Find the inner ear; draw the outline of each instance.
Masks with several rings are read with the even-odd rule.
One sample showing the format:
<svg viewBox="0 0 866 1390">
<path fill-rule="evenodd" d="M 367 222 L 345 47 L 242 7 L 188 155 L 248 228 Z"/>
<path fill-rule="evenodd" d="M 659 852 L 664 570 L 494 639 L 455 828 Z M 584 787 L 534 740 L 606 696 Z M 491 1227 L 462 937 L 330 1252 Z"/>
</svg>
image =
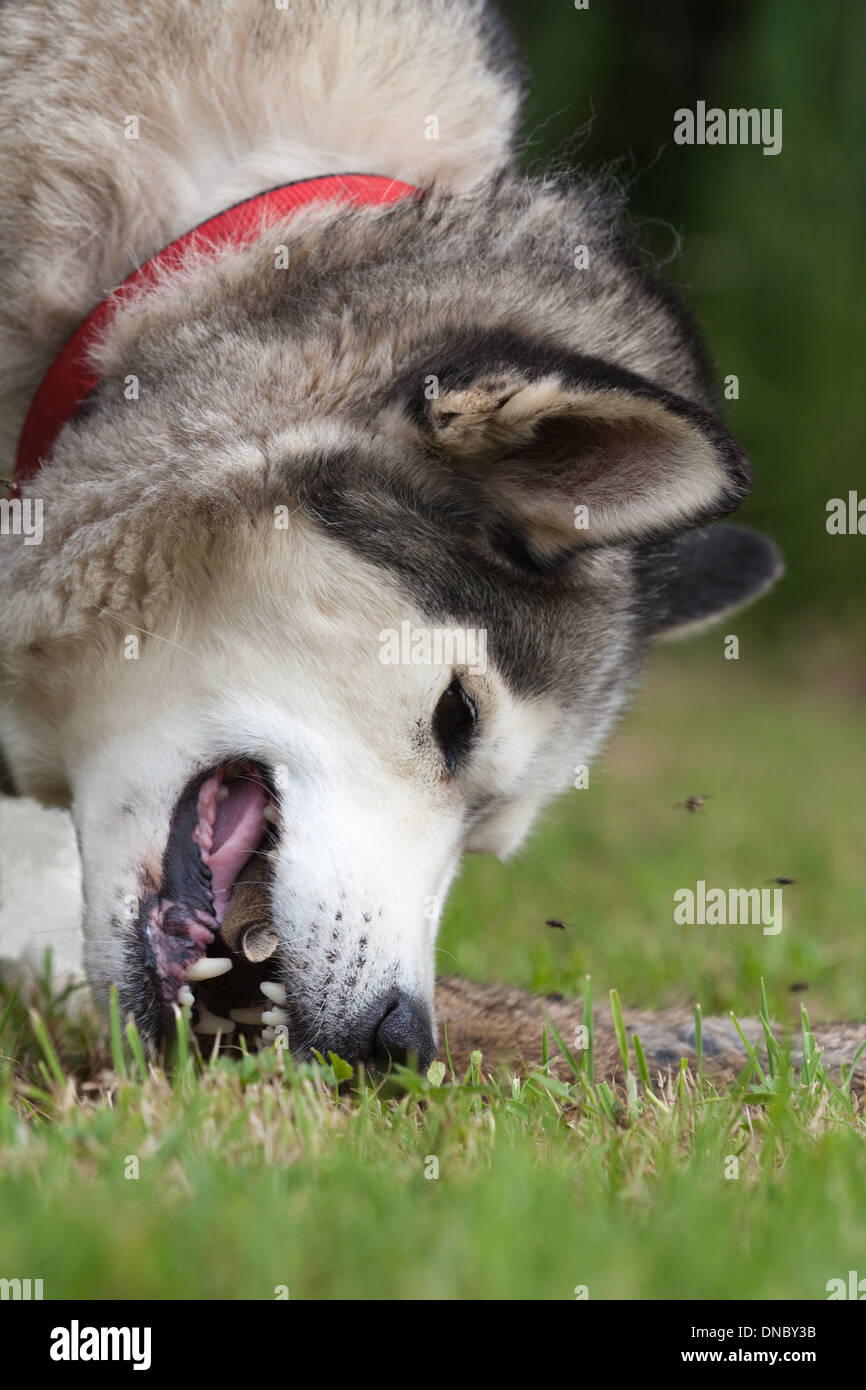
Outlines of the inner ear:
<svg viewBox="0 0 866 1390">
<path fill-rule="evenodd" d="M 495 512 L 526 537 L 529 549 L 542 560 L 581 545 L 661 537 L 730 513 L 746 498 L 750 480 L 749 466 L 741 449 L 710 412 L 634 374 L 594 359 L 549 349 L 532 360 L 473 372 L 466 362 L 432 372 L 440 388 L 415 416 L 426 443 L 443 463 L 472 475 L 482 486 Z"/>
<path fill-rule="evenodd" d="M 539 556 L 551 556 L 567 546 L 615 542 L 669 532 L 694 521 L 724 485 L 712 446 L 686 421 L 649 400 L 602 393 L 579 397 L 569 392 L 568 408 L 535 416 L 523 445 L 489 455 L 488 463 L 472 470 L 477 475 L 484 472 L 499 504 L 525 527 Z"/>
</svg>

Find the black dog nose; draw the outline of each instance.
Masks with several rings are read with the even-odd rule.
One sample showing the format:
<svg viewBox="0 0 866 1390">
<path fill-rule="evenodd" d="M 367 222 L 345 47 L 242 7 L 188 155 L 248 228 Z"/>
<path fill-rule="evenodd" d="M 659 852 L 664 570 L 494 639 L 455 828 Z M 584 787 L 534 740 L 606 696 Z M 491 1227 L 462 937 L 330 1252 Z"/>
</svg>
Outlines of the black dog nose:
<svg viewBox="0 0 866 1390">
<path fill-rule="evenodd" d="M 405 1065 L 411 1056 L 416 1057 L 419 1070 L 426 1070 L 436 1055 L 431 1018 L 426 1008 L 407 994 L 401 993 L 391 1000 L 376 1026 L 373 1041 L 373 1060 L 384 1066 L 393 1061 Z"/>
</svg>

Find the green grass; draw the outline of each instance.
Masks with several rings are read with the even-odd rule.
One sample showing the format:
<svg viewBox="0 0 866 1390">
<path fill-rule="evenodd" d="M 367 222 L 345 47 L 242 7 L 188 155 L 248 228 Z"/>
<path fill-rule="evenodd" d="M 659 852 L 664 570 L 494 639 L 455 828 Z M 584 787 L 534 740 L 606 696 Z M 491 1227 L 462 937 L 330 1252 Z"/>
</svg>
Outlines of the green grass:
<svg viewBox="0 0 866 1390">
<path fill-rule="evenodd" d="M 863 1099 L 826 1079 L 814 1057 L 796 1077 L 774 1049 L 774 1075 L 745 1077 L 728 1094 L 718 1094 L 706 1078 L 680 1076 L 667 1089 L 649 1088 L 633 1051 L 628 1091 L 618 1097 L 581 1069 L 565 1085 L 544 1072 L 495 1075 L 482 1059 L 468 1078 L 398 1076 L 379 1086 L 355 1080 L 340 1092 L 330 1066 L 293 1069 L 280 1053 L 205 1063 L 189 1050 L 170 1076 L 147 1067 L 118 1020 L 109 1038 L 42 989 L 35 1016 L 8 994 L 0 1010 L 0 1276 L 43 1278 L 47 1297 L 272 1299 L 280 1285 L 294 1298 L 572 1299 L 578 1285 L 601 1298 L 825 1298 L 826 1282 L 862 1265 L 866 1206 Z M 745 654 L 739 663 L 722 662 L 720 638 L 660 654 L 640 702 L 586 791 L 571 793 L 517 861 L 469 863 L 458 887 L 444 932 L 440 967 L 546 988 L 575 989 L 590 971 L 597 1000 L 615 988 L 613 1007 L 700 999 L 703 1008 L 758 1012 L 765 978 L 769 1012 L 788 1021 L 806 998 L 811 1019 L 863 1014 L 862 730 L 855 701 L 858 680 L 829 649 L 760 658 Z M 777 873 L 802 880 L 785 893 L 787 920 L 780 936 L 764 937 L 750 928 L 674 928 L 671 893 L 701 877 L 724 886 L 752 886 Z M 691 815 L 672 804 L 693 792 L 712 794 L 702 813 Z M 565 933 L 544 927 L 548 915 L 564 919 Z M 809 993 L 790 994 L 793 981 L 807 981 Z"/>
<path fill-rule="evenodd" d="M 785 1020 L 798 1009 L 789 986 L 805 981 L 817 1017 L 861 1017 L 866 1006 L 866 949 L 863 858 L 866 751 L 862 713 L 863 665 L 851 666 L 850 650 L 805 635 L 799 647 L 764 655 L 743 619 L 735 625 L 742 638 L 740 661 L 725 661 L 721 634 L 657 652 L 649 681 L 599 766 L 590 771 L 590 787 L 559 802 L 518 858 L 505 865 L 484 856 L 468 860 L 448 909 L 439 958 L 440 971 L 578 994 L 587 972 L 606 990 L 615 985 L 630 1005 L 656 1006 L 699 999 L 707 1012 L 731 1008 L 753 1012 L 760 978 L 767 978 L 772 1012 Z M 777 936 L 764 936 L 759 928 L 675 926 L 672 894 L 703 879 L 714 887 L 763 887 L 776 875 L 799 880 L 783 890 L 783 929 Z M 695 815 L 676 805 L 692 793 L 710 796 Z M 548 917 L 566 922 L 565 932 L 545 927 Z"/>
<path fill-rule="evenodd" d="M 866 89 L 858 62 L 866 41 L 866 8 L 839 0 L 751 0 L 745 4 L 643 5 L 617 0 L 578 13 L 570 3 L 528 6 L 524 0 L 505 0 L 530 72 L 530 99 L 525 128 L 528 161 L 541 169 L 550 161 L 593 169 L 612 162 L 629 188 L 629 206 L 641 238 L 696 311 L 708 337 L 719 385 L 730 372 L 739 378 L 739 399 L 728 403 L 727 420 L 755 463 L 756 485 L 744 516 L 774 534 L 789 560 L 789 573 L 772 606 L 758 608 L 755 621 L 768 632 L 782 612 L 795 624 L 809 611 L 824 623 L 858 615 L 862 605 L 862 550 L 857 537 L 826 535 L 826 501 L 862 487 L 864 426 L 858 375 L 864 352 L 860 307 L 866 292 L 866 202 L 860 144 L 866 116 Z M 767 159 L 754 146 L 686 147 L 673 144 L 673 112 L 696 102 L 783 110 L 783 152 Z"/>
</svg>

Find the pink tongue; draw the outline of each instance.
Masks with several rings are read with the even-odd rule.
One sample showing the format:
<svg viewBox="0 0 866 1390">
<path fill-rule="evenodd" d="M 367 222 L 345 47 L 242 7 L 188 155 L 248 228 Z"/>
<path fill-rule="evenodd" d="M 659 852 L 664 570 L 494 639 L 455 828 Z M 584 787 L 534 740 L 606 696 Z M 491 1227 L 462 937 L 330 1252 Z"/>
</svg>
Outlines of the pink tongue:
<svg viewBox="0 0 866 1390">
<path fill-rule="evenodd" d="M 266 827 L 263 813 L 266 802 L 266 792 L 258 782 L 250 778 L 237 778 L 227 783 L 229 794 L 217 807 L 213 830 L 212 847 L 207 859 L 211 874 L 211 885 L 217 922 L 221 922 L 227 906 L 229 894 L 238 875 L 260 843 Z"/>
</svg>

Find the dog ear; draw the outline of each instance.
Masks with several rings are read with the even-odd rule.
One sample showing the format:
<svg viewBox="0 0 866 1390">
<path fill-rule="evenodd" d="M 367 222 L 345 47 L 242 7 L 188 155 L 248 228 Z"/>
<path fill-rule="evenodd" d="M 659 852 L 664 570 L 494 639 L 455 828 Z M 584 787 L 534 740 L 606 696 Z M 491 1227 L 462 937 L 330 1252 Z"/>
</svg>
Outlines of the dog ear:
<svg viewBox="0 0 866 1390">
<path fill-rule="evenodd" d="M 411 412 L 428 445 L 441 460 L 474 476 L 507 526 L 516 530 L 535 563 L 549 563 L 576 546 L 664 537 L 692 525 L 726 515 L 744 500 L 750 485 L 750 469 L 742 450 L 712 414 L 636 375 L 592 358 L 499 341 L 492 346 L 481 338 L 438 373 L 425 373 L 426 395 L 421 402 L 417 374 Z M 495 364 L 480 371 L 477 364 L 491 361 Z"/>
<path fill-rule="evenodd" d="M 644 548 L 639 559 L 640 588 L 647 629 L 653 635 L 664 637 L 682 637 L 723 618 L 759 598 L 771 588 L 784 569 L 781 553 L 773 542 L 758 532 L 737 525 L 714 525 L 688 532 L 663 545 Z"/>
</svg>

